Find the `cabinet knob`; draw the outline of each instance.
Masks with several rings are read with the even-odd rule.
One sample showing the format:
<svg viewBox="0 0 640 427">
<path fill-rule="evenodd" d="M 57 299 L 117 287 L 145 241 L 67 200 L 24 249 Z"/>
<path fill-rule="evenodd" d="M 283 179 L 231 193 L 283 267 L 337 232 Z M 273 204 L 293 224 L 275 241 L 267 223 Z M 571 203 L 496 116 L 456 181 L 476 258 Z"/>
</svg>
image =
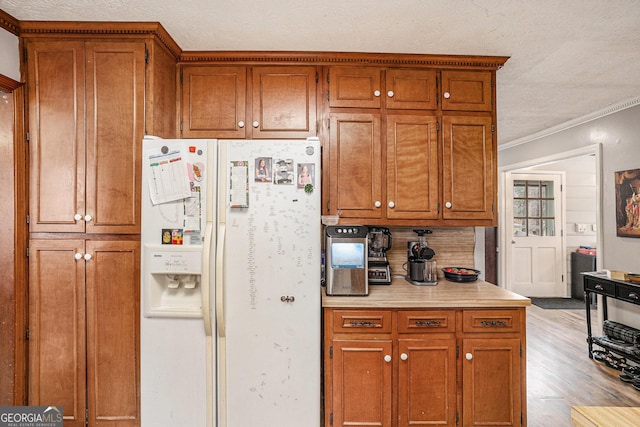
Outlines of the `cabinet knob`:
<svg viewBox="0 0 640 427">
<path fill-rule="evenodd" d="M 79 221 L 83 219 L 81 218 L 83 218 L 81 214 L 77 213 L 79 214 L 75 214 L 74 219 L 75 221 Z"/>
<path fill-rule="evenodd" d="M 629 293 L 629 298 L 636 300 L 640 299 L 639 298 L 639 296 L 635 293 L 631 292 L 633 293 Z"/>
<path fill-rule="evenodd" d="M 238 123 L 238 127 L 240 128 L 244 128 L 245 124 L 244 121 L 239 121 Z"/>
<path fill-rule="evenodd" d="M 74 256 L 75 259 L 77 260 L 81 260 L 83 257 L 84 256 L 80 253 L 76 253 Z"/>
<path fill-rule="evenodd" d="M 87 253 L 87 254 L 84 255 L 84 257 L 85 261 L 89 261 L 92 257 L 92 255 Z"/>
<path fill-rule="evenodd" d="M 92 220 L 92 216 L 90 215 L 86 215 L 85 214 L 84 219 L 86 222 L 90 222 Z"/>
<path fill-rule="evenodd" d="M 445 205 L 446 208 L 450 208 L 452 207 L 452 203 L 450 202 L 446 202 Z"/>
<path fill-rule="evenodd" d="M 406 361 L 408 359 L 408 355 L 406 353 L 402 353 L 400 357 L 402 359 L 400 360 Z"/>
<path fill-rule="evenodd" d="M 376 208 L 377 206 L 377 208 L 381 207 L 381 203 L 380 201 L 376 201 L 374 204 Z"/>
<path fill-rule="evenodd" d="M 395 203 L 392 201 L 391 200 L 388 204 L 389 209 L 390 208 L 394 208 L 395 207 Z"/>
<path fill-rule="evenodd" d="M 466 353 L 465 357 L 466 357 L 467 360 L 472 360 L 473 358 L 473 357 L 472 353 Z"/>
<path fill-rule="evenodd" d="M 252 124 L 254 128 L 258 128 L 259 127 L 259 123 L 258 121 L 254 121 Z"/>
<path fill-rule="evenodd" d="M 382 94 L 381 93 L 379 90 L 375 90 L 374 92 L 374 96 L 377 97 L 378 97 Z"/>
<path fill-rule="evenodd" d="M 444 92 L 443 96 L 445 99 L 449 99 L 451 95 L 450 94 L 449 92 Z"/>
<path fill-rule="evenodd" d="M 390 90 L 387 94 L 389 98 L 392 98 L 394 96 L 394 92 Z"/>
<path fill-rule="evenodd" d="M 384 361 L 388 363 L 389 362 L 391 362 L 392 358 L 390 355 L 385 355 L 384 357 Z"/>
</svg>

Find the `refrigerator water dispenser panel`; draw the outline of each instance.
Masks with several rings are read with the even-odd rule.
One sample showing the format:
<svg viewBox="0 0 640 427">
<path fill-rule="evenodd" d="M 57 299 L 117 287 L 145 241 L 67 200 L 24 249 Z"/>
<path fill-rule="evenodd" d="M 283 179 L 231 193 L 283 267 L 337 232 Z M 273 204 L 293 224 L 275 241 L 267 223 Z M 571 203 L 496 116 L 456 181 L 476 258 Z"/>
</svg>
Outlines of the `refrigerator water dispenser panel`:
<svg viewBox="0 0 640 427">
<path fill-rule="evenodd" d="M 202 248 L 172 246 L 144 245 L 146 272 L 143 278 L 144 303 L 144 317 L 152 317 L 197 318 L 202 317 L 201 277 L 202 271 Z"/>
</svg>

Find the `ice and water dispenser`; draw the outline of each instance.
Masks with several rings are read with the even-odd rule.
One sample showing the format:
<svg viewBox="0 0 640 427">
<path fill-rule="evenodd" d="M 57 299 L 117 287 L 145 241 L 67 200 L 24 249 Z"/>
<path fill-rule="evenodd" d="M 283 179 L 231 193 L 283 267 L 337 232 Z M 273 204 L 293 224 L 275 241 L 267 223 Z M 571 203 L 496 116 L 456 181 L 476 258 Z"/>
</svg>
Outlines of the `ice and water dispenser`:
<svg viewBox="0 0 640 427">
<path fill-rule="evenodd" d="M 201 247 L 164 247 L 160 245 L 152 245 L 146 244 L 144 250 L 145 274 L 143 278 L 144 300 L 144 315 L 148 317 L 202 317 L 202 310 L 201 282 L 202 272 L 202 252 Z"/>
</svg>

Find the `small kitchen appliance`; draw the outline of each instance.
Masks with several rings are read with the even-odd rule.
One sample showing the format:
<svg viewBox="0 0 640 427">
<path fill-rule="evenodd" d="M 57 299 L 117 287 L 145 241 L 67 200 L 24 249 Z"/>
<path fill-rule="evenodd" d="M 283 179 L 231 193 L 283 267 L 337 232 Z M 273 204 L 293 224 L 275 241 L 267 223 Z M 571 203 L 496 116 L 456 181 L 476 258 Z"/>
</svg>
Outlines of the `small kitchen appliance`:
<svg viewBox="0 0 640 427">
<path fill-rule="evenodd" d="M 435 270 L 435 260 L 431 261 L 435 255 L 435 251 L 429 247 L 427 242 L 424 237 L 427 233 L 431 235 L 432 231 L 427 229 L 416 229 L 412 230 L 418 235 L 418 241 L 409 241 L 407 244 L 407 280 L 416 285 L 429 284 L 436 284 L 437 280 L 433 280 L 432 274 Z"/>
<path fill-rule="evenodd" d="M 327 295 L 360 296 L 368 296 L 368 276 L 367 272 L 368 258 L 368 227 L 355 225 L 345 226 L 327 226 L 325 230 L 326 241 L 325 246 L 326 257 L 325 261 L 326 289 Z"/>
<path fill-rule="evenodd" d="M 368 227 L 368 280 L 370 285 L 389 285 L 391 282 L 391 271 L 389 263 L 387 259 L 386 252 L 392 248 L 392 236 L 390 230 L 385 227 Z"/>
</svg>

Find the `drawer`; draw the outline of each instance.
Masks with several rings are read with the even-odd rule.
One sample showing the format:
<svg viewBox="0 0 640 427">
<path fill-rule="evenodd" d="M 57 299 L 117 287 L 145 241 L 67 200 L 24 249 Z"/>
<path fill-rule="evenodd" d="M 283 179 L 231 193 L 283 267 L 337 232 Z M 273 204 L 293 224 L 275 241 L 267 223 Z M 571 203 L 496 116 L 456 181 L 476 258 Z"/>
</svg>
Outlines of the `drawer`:
<svg viewBox="0 0 640 427">
<path fill-rule="evenodd" d="M 612 282 L 596 280 L 592 280 L 585 276 L 584 285 L 584 290 L 589 291 L 596 292 L 603 295 L 615 296 L 615 284 Z"/>
<path fill-rule="evenodd" d="M 335 310 L 333 314 L 333 329 L 334 333 L 391 333 L 392 318 L 391 311 L 377 310 L 368 311 L 368 310 L 359 311 L 349 310 Z"/>
<path fill-rule="evenodd" d="M 486 332 L 497 333 L 520 332 L 521 311 L 517 310 L 499 309 L 494 310 L 465 310 L 463 313 L 463 332 Z"/>
<path fill-rule="evenodd" d="M 623 300 L 636 304 L 640 304 L 640 287 L 636 286 L 627 285 L 621 284 L 616 285 L 617 298 Z"/>
<path fill-rule="evenodd" d="M 422 310 L 418 311 L 398 311 L 398 332 L 403 333 L 427 333 L 450 332 L 455 332 L 455 310 L 439 310 L 429 311 Z"/>
</svg>

